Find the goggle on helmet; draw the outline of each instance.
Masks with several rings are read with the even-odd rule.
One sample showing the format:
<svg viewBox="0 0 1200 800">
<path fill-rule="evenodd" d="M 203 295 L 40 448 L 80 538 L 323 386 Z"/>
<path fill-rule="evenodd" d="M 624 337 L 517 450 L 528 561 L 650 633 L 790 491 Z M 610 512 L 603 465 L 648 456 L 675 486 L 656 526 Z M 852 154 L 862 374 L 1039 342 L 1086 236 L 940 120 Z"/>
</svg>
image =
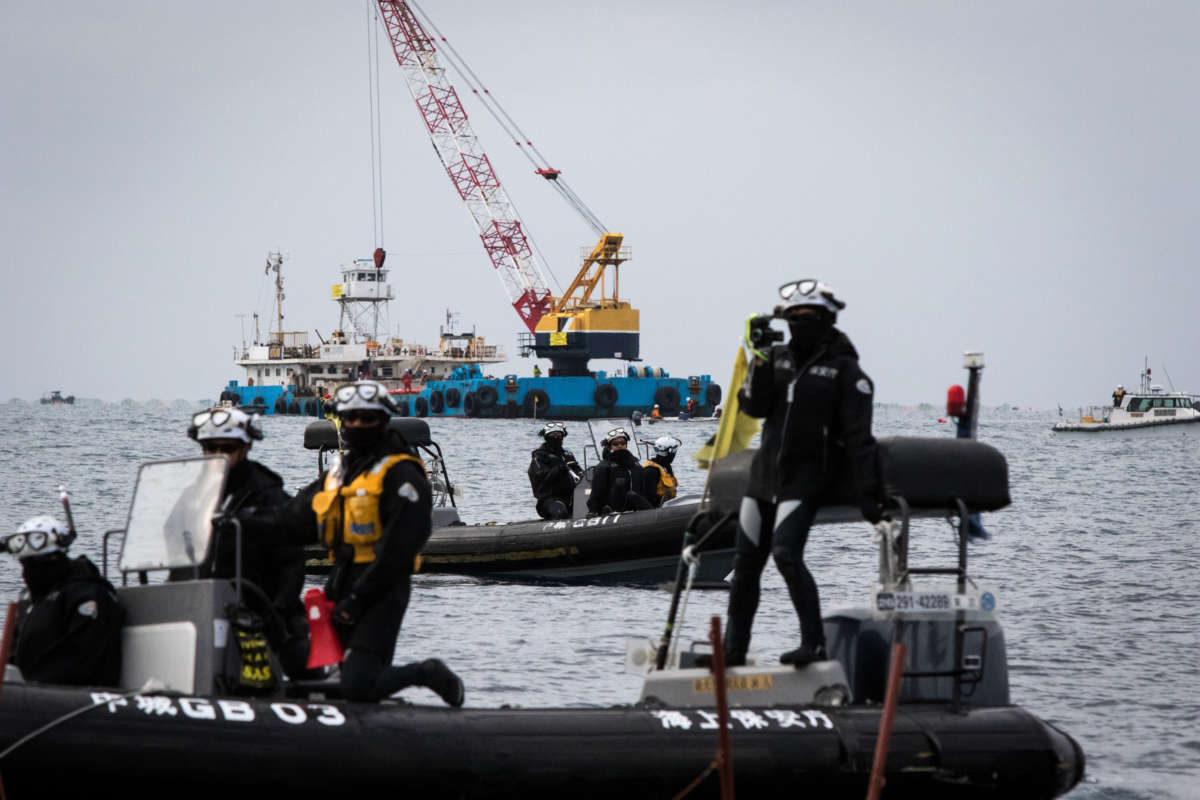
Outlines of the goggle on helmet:
<svg viewBox="0 0 1200 800">
<path fill-rule="evenodd" d="M 603 444 L 611 446 L 612 442 L 618 439 L 624 439 L 627 445 L 630 440 L 630 437 L 627 431 L 622 427 L 618 427 L 608 431 L 608 432 L 602 441 Z"/>
<path fill-rule="evenodd" d="M 187 431 L 189 437 L 196 441 L 215 440 L 238 440 L 248 444 L 263 438 L 261 424 L 257 415 L 251 415 L 235 408 L 215 408 L 195 414 Z"/>
<path fill-rule="evenodd" d="M 659 456 L 674 456 L 682 443 L 682 441 L 672 436 L 666 435 L 658 438 L 653 443 L 655 454 Z"/>
<path fill-rule="evenodd" d="M 17 532 L 8 535 L 0 539 L 0 544 L 3 550 L 13 554 L 19 559 L 66 551 L 74 537 L 62 522 L 48 515 L 41 515 L 26 521 L 19 527 Z"/>
<path fill-rule="evenodd" d="M 396 412 L 397 408 L 387 389 L 382 383 L 375 381 L 358 381 L 340 386 L 334 391 L 335 408 L 337 415 L 352 411 L 369 411 L 378 412 L 390 416 Z"/>
<path fill-rule="evenodd" d="M 561 435 L 566 438 L 567 432 L 565 424 L 561 422 L 549 422 L 542 427 L 538 434 L 544 439 L 553 434 Z"/>
<path fill-rule="evenodd" d="M 846 304 L 835 296 L 831 287 L 815 279 L 802 279 L 786 283 L 779 287 L 779 295 L 783 302 L 777 309 L 777 313 L 785 313 L 791 309 L 806 307 L 816 307 L 825 309 L 835 315 L 845 308 Z"/>
</svg>

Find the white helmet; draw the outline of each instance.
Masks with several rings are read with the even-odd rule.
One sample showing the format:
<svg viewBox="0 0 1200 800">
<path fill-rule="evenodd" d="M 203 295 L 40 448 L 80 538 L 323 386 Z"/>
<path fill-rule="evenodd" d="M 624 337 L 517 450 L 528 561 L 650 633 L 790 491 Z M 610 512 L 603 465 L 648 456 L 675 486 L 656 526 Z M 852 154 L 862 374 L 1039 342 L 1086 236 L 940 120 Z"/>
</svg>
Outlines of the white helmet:
<svg viewBox="0 0 1200 800">
<path fill-rule="evenodd" d="M 1116 388 L 1118 388 L 1116 389 L 1122 391 L 1125 389 L 1124 388 L 1123 384 L 1119 384 Z"/>
<path fill-rule="evenodd" d="M 18 528 L 17 532 L 9 535 L 3 539 L 4 550 L 13 554 L 19 559 L 59 552 L 65 552 L 73 538 L 66 525 L 57 519 L 48 515 L 40 515 L 26 521 Z"/>
<path fill-rule="evenodd" d="M 236 408 L 215 408 L 195 414 L 188 429 L 188 436 L 196 441 L 213 440 L 238 440 L 248 444 L 264 437 L 258 416 L 248 414 Z"/>
<path fill-rule="evenodd" d="M 336 403 L 335 412 L 340 415 L 350 411 L 369 411 L 378 412 L 390 416 L 396 412 L 397 408 L 386 387 L 381 382 L 370 380 L 363 380 L 341 385 L 337 388 L 333 395 Z"/>
<path fill-rule="evenodd" d="M 779 295 L 783 302 L 777 309 L 777 313 L 783 313 L 791 309 L 808 306 L 822 308 L 836 316 L 839 311 L 845 308 L 845 303 L 835 296 L 831 287 L 815 279 L 802 279 L 783 284 L 779 289 Z"/>
<path fill-rule="evenodd" d="M 543 426 L 539 432 L 539 434 L 543 439 L 552 434 L 559 434 L 563 437 L 567 437 L 567 432 L 565 424 L 561 422 L 549 422 Z"/>
<path fill-rule="evenodd" d="M 628 443 L 631 438 L 627 431 L 622 427 L 617 427 L 608 431 L 602 442 L 603 444 L 608 445 L 615 439 L 622 438 Z"/>
<path fill-rule="evenodd" d="M 672 436 L 664 435 L 655 440 L 653 445 L 656 456 L 674 456 L 682 442 L 678 439 Z"/>
</svg>

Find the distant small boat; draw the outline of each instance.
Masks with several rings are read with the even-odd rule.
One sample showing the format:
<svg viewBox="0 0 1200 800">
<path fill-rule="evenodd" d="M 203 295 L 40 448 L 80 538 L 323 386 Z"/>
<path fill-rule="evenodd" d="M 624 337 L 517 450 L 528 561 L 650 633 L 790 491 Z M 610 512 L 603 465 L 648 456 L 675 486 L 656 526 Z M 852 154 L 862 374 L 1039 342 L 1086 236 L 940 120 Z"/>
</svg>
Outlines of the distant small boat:
<svg viewBox="0 0 1200 800">
<path fill-rule="evenodd" d="M 51 390 L 40 398 L 40 403 L 44 405 L 53 405 L 66 404 L 73 405 L 75 401 L 74 395 L 63 397 L 60 390 Z"/>
<path fill-rule="evenodd" d="M 1176 432 L 1184 425 L 1200 422 L 1200 410 L 1189 394 L 1182 392 L 1166 392 L 1161 385 L 1151 384 L 1151 373 L 1148 365 L 1142 372 L 1139 392 L 1127 392 L 1121 387 L 1113 394 L 1113 404 L 1089 407 L 1086 411 L 1081 409 L 1079 422 L 1059 422 L 1051 429 L 1057 433 L 1096 433 L 1108 431 L 1137 431 Z"/>
</svg>

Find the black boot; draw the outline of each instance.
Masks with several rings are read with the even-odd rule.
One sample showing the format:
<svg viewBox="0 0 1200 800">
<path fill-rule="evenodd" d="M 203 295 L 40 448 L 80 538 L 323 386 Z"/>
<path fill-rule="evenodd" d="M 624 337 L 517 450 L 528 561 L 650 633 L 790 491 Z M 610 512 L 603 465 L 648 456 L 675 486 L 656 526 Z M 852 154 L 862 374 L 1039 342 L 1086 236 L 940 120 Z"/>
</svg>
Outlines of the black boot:
<svg viewBox="0 0 1200 800">
<path fill-rule="evenodd" d="M 815 662 L 829 660 L 823 644 L 815 646 L 804 644 L 796 649 L 786 652 L 780 656 L 780 663 L 787 664 L 792 664 L 799 667 Z"/>
<path fill-rule="evenodd" d="M 460 678 L 454 673 L 439 659 L 428 659 L 421 664 L 425 679 L 425 685 L 436 693 L 449 705 L 455 707 L 462 707 L 465 697 L 465 687 Z"/>
</svg>

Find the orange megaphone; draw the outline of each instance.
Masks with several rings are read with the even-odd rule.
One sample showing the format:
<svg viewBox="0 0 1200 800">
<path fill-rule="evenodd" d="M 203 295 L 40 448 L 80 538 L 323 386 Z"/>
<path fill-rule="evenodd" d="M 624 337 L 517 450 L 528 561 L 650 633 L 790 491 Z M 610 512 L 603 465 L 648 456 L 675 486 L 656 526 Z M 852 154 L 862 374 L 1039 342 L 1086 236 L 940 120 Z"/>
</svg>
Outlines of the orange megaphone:
<svg viewBox="0 0 1200 800">
<path fill-rule="evenodd" d="M 340 663 L 343 659 L 343 648 L 331 621 L 331 611 L 334 605 L 319 588 L 312 588 L 305 593 L 304 602 L 310 637 L 310 647 L 307 665 L 309 669 Z"/>
</svg>

